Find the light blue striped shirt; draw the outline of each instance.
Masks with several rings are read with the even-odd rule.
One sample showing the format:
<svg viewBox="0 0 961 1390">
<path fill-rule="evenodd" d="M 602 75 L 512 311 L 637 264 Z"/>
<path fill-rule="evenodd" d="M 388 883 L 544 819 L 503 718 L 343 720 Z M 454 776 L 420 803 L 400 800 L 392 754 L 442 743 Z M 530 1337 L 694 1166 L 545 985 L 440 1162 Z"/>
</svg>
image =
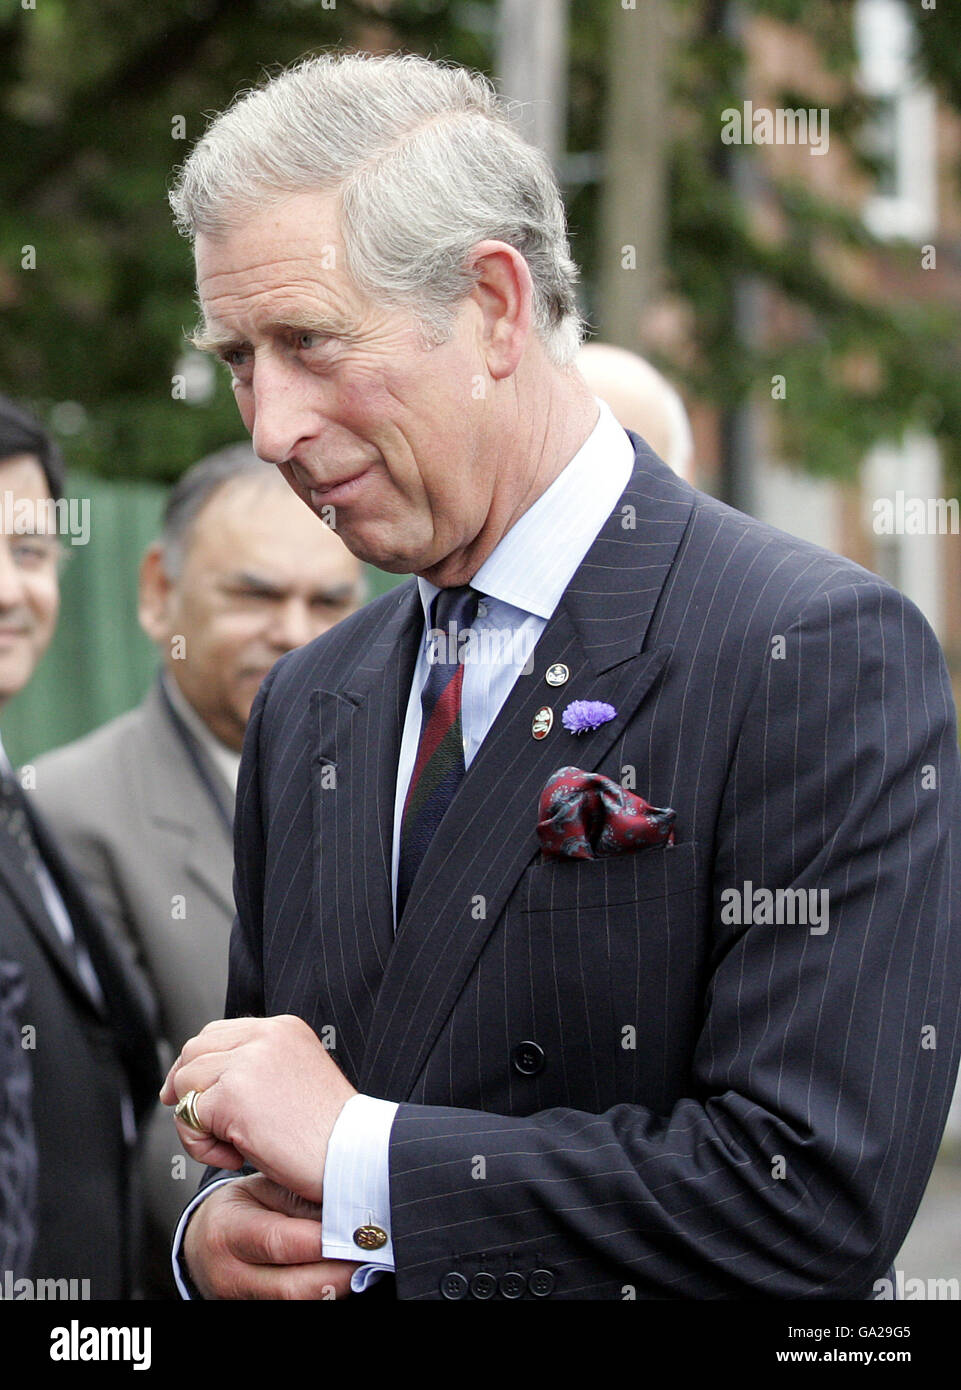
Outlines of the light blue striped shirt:
<svg viewBox="0 0 961 1390">
<path fill-rule="evenodd" d="M 635 457 L 629 438 L 606 404 L 598 400 L 600 416 L 590 436 L 554 481 L 508 531 L 469 583 L 484 595 L 474 625 L 476 658 L 465 658 L 461 705 L 465 766 L 470 765 L 573 576 L 631 477 Z M 392 875 L 396 922 L 396 889 L 401 817 L 417 753 L 421 720 L 421 695 L 428 675 L 428 625 L 431 603 L 440 590 L 428 580 L 417 577 L 426 626 L 413 676 L 399 758 L 395 799 Z"/>
</svg>

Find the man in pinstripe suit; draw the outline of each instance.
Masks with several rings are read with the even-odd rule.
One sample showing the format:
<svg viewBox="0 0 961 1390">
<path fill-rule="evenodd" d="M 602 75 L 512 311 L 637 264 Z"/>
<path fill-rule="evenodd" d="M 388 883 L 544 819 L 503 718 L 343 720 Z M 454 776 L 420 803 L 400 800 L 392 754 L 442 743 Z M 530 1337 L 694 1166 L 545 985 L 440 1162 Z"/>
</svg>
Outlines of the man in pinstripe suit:
<svg viewBox="0 0 961 1390">
<path fill-rule="evenodd" d="M 212 1168 L 181 1224 L 183 1292 L 208 1297 L 317 1298 L 375 1287 L 404 1299 L 870 1297 L 907 1231 L 934 1160 L 958 1063 L 959 913 L 957 830 L 961 774 L 948 676 L 934 636 L 911 602 L 860 566 L 771 529 L 690 488 L 596 402 L 570 364 L 579 334 L 561 209 L 546 163 L 510 131 L 494 97 L 477 79 L 415 59 L 315 59 L 240 101 L 210 129 L 184 168 L 173 203 L 195 238 L 204 345 L 226 359 L 253 444 L 364 559 L 417 576 L 273 668 L 251 713 L 239 786 L 228 1014 L 186 1045 L 164 1088 L 186 1149 Z M 674 841 L 594 858 L 543 858 L 538 830 L 539 794 L 554 772 L 571 764 L 674 812 Z M 411 860 L 407 799 L 449 736 L 424 752 L 450 689 L 461 769 L 425 792 L 447 797 L 438 822 Z M 478 654 L 437 697 L 424 640 L 443 605 L 468 602 Z M 570 733 L 572 703 L 591 702 L 593 727 Z"/>
</svg>

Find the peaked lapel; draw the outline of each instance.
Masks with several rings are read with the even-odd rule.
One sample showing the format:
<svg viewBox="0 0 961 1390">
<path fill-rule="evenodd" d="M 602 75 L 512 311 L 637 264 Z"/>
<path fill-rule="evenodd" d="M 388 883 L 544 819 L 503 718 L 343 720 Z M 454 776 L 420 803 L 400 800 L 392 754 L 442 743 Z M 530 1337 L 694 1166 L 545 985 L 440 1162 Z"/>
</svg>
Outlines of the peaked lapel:
<svg viewBox="0 0 961 1390">
<path fill-rule="evenodd" d="M 337 691 L 315 689 L 311 696 L 311 717 L 316 734 L 311 780 L 315 853 L 314 890 L 319 906 L 315 919 L 323 924 L 313 951 L 329 1017 L 338 1019 L 337 1053 L 340 1064 L 351 1078 L 358 1077 L 377 995 L 394 942 L 391 868 L 396 777 L 403 726 L 424 620 L 415 580 L 398 588 L 396 601 L 345 687 Z"/>
<path fill-rule="evenodd" d="M 79 972 L 76 955 L 59 934 L 46 909 L 38 882 L 19 859 L 13 856 L 13 843 L 9 847 L 5 844 L 0 857 L 0 877 L 8 891 L 20 906 L 26 924 L 39 942 L 54 966 L 66 979 L 70 986 L 99 1017 L 103 1019 L 103 1012 L 99 1004 L 90 993 Z M 42 843 L 35 817 L 30 815 L 31 827 L 49 870 L 48 847 Z"/>
<path fill-rule="evenodd" d="M 531 676 L 521 674 L 476 755 L 433 838 L 413 884 L 373 1009 L 359 1085 L 367 1094 L 405 1099 L 521 874 L 538 851 L 536 824 L 539 792 L 553 770 L 570 764 L 594 771 L 632 719 L 667 663 L 670 647 L 643 650 L 646 633 L 693 507 L 693 493 L 635 438 L 636 462 L 631 481 L 581 564 L 536 645 Z M 588 734 L 574 737 L 561 724 L 560 709 L 574 699 L 607 701 L 617 709 L 615 718 Z M 532 739 L 531 721 L 542 704 L 554 707 L 554 723 L 544 740 Z M 568 665 L 571 676 L 560 692 L 545 683 L 546 668 L 557 661 Z M 378 776 L 395 784 L 396 754 Z"/>
</svg>

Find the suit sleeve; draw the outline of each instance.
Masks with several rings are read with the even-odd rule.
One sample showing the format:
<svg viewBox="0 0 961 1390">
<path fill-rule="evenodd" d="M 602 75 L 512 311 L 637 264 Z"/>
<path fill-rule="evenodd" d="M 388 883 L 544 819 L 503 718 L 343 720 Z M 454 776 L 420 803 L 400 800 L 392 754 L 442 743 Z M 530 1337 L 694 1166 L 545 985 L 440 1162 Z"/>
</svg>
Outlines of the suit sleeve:
<svg viewBox="0 0 961 1390">
<path fill-rule="evenodd" d="M 245 735 L 236 796 L 234 838 L 235 855 L 234 892 L 237 909 L 230 940 L 228 986 L 224 1017 L 265 1016 L 262 958 L 263 917 L 262 912 L 265 839 L 260 787 L 260 744 L 264 707 L 276 670 L 276 666 L 263 681 L 252 706 Z M 207 1167 L 198 1190 L 202 1191 L 214 1181 L 248 1175 L 256 1170 L 245 1164 L 241 1170 L 224 1170 Z M 177 1276 L 180 1245 L 186 1223 L 182 1222 L 174 1242 L 174 1268 Z M 193 1200 L 184 1215 L 193 1207 Z"/>
<path fill-rule="evenodd" d="M 867 1298 L 898 1250 L 922 1196 L 944 1125 L 958 1062 L 961 899 L 958 877 L 959 757 L 949 681 L 937 642 L 917 608 L 890 587 L 867 579 L 818 595 L 766 654 L 746 708 L 720 804 L 713 847 L 710 971 L 688 1093 L 666 1115 L 626 1102 L 598 1115 L 561 1108 L 521 1117 L 415 1104 L 400 1105 L 390 1144 L 391 1207 L 398 1296 L 410 1299 L 452 1297 L 479 1268 L 508 1268 L 557 1296 L 577 1298 L 718 1297 Z M 828 914 L 819 925 L 733 920 L 732 896 L 747 883 L 768 889 L 815 889 Z"/>
</svg>

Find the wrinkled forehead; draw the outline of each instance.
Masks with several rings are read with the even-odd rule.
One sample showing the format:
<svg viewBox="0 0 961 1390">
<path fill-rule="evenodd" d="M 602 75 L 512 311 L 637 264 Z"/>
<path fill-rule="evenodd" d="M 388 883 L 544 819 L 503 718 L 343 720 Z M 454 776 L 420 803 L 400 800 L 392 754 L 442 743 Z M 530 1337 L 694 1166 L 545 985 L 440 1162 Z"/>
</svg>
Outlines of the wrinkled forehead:
<svg viewBox="0 0 961 1390">
<path fill-rule="evenodd" d="M 328 311 L 335 323 L 355 317 L 367 298 L 355 283 L 347 265 L 337 200 L 331 194 L 300 194 L 271 205 L 220 234 L 199 233 L 195 245 L 198 296 L 207 330 L 215 342 L 220 329 L 233 338 L 242 321 L 256 321 L 258 328 L 285 324 L 314 328 L 318 311 Z"/>
<path fill-rule="evenodd" d="M 256 273 L 276 264 L 309 264 L 319 273 L 346 272 L 345 246 L 342 233 L 339 199 L 332 193 L 299 193 L 278 199 L 257 210 L 242 214 L 223 230 L 216 232 L 199 232 L 193 245 L 198 285 L 226 274 Z"/>
</svg>

